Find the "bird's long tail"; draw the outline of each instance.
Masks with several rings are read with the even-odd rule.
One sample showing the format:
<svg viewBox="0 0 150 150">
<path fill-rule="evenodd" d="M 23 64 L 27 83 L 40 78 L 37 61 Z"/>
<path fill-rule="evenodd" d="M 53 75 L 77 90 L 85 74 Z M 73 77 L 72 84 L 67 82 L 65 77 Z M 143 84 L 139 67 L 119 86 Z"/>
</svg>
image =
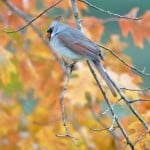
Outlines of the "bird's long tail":
<svg viewBox="0 0 150 150">
<path fill-rule="evenodd" d="M 103 67 L 98 61 L 93 61 L 94 64 L 97 69 L 103 78 L 105 82 L 111 91 L 114 97 L 118 96 L 117 95 L 115 90 L 110 80 L 109 80 Z"/>
</svg>

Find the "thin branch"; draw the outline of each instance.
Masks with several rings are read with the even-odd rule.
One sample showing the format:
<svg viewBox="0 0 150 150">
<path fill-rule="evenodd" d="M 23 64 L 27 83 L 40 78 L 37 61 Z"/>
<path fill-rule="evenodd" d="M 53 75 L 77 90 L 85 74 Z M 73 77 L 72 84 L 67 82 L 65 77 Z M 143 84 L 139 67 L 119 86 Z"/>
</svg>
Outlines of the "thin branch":
<svg viewBox="0 0 150 150">
<path fill-rule="evenodd" d="M 112 108 L 112 107 L 111 103 L 110 103 L 108 98 L 99 80 L 98 79 L 97 77 L 96 79 L 96 75 L 90 63 L 89 64 L 89 68 L 95 79 L 97 83 L 98 87 L 99 87 L 106 102 L 108 106 L 113 117 L 115 116 L 115 120 L 117 124 L 118 127 L 122 133 L 127 142 L 127 143 L 131 148 L 133 150 L 134 148 L 134 147 L 129 138 L 129 137 L 123 127 L 118 118 L 114 112 Z"/>
<path fill-rule="evenodd" d="M 150 130 L 146 130 L 145 132 L 141 134 L 133 144 L 134 144 L 134 146 L 147 134 L 150 132 Z"/>
<path fill-rule="evenodd" d="M 123 88 L 123 87 L 119 89 L 126 90 L 136 92 L 146 91 L 150 90 L 150 87 L 142 89 L 135 89 Z"/>
<path fill-rule="evenodd" d="M 118 101 L 111 105 L 112 109 L 113 108 L 117 105 L 118 105 L 118 103 L 122 100 L 121 97 Z M 110 111 L 110 109 L 108 108 L 103 112 L 100 114 L 104 115 Z"/>
<path fill-rule="evenodd" d="M 77 26 L 80 31 L 82 31 L 82 27 L 81 20 L 79 17 L 78 12 L 78 8 L 76 2 L 76 0 L 71 0 L 73 12 Z"/>
<path fill-rule="evenodd" d="M 104 24 L 111 22 L 118 22 L 119 20 L 119 18 L 113 18 L 115 17 L 111 18 L 101 19 L 101 22 Z"/>
<path fill-rule="evenodd" d="M 106 71 L 107 76 L 116 89 L 120 95 L 121 97 L 130 109 L 132 112 L 144 126 L 146 129 L 149 129 L 149 126 L 141 116 L 130 103 L 130 102 L 125 96 L 121 90 L 117 85 L 110 77 L 107 73 Z"/>
<path fill-rule="evenodd" d="M 55 136 L 60 137 L 69 137 L 72 141 L 74 144 L 75 144 L 73 140 L 73 139 L 77 139 L 75 138 L 69 134 L 68 126 L 67 125 L 66 121 L 65 108 L 64 99 L 67 89 L 69 83 L 72 73 L 73 66 L 67 66 L 66 69 L 68 73 L 67 76 L 66 82 L 62 92 L 61 95 L 60 99 L 61 103 L 62 114 L 62 118 L 63 124 L 65 128 L 65 134 L 58 134 Z"/>
<path fill-rule="evenodd" d="M 29 21 L 24 15 L 24 19 L 28 21 L 28 23 L 22 27 L 17 30 L 13 31 L 5 31 L 8 33 L 13 33 L 18 32 L 24 29 L 34 22 L 35 21 L 41 16 L 51 9 L 53 8 L 61 2 L 63 0 L 59 0 L 57 1 L 53 4 L 47 8 L 38 15 Z M 12 8 L 17 12 L 19 12 L 19 9 L 12 4 L 7 0 L 3 0 L 3 2 L 7 4 L 7 7 L 8 5 L 11 9 Z"/>
<path fill-rule="evenodd" d="M 150 99 L 135 99 L 137 100 L 133 100 L 127 101 L 130 103 L 141 102 L 141 101 L 150 102 Z"/>
<path fill-rule="evenodd" d="M 6 6 L 10 8 L 10 10 L 14 11 L 17 15 L 21 17 L 24 21 L 28 22 L 29 20 L 28 21 L 29 16 L 25 15 L 19 8 L 14 5 L 9 1 L 7 0 L 3 0 L 3 1 L 6 5 Z M 42 36 L 41 32 L 39 32 L 39 29 L 35 26 L 32 24 L 31 25 L 32 29 L 36 32 L 41 39 L 43 39 L 43 35 Z M 13 32 L 9 31 L 11 32 L 7 31 L 6 31 L 4 32 L 11 33 L 15 33 L 15 31 L 11 31 Z M 43 40 L 43 42 L 47 45 L 46 39 L 45 41 Z"/>
<path fill-rule="evenodd" d="M 115 122 L 116 118 L 116 115 L 114 114 L 111 126 L 110 125 L 109 131 L 111 131 L 111 133 L 114 129 Z"/>
<path fill-rule="evenodd" d="M 150 76 L 150 74 L 149 73 L 145 73 L 145 72 L 137 68 L 130 64 L 129 64 L 118 55 L 112 50 L 100 44 L 97 44 L 98 46 L 103 48 L 104 49 L 108 51 L 118 59 L 118 60 L 131 69 L 141 74 L 146 76 Z"/>
<path fill-rule="evenodd" d="M 134 20 L 140 20 L 143 18 L 138 18 L 134 17 L 136 18 L 126 16 L 122 16 L 118 14 L 108 11 L 94 5 L 89 2 L 88 2 L 85 0 L 77 0 L 81 2 L 82 2 L 90 7 L 91 7 L 103 13 L 105 13 L 112 16 L 119 18 L 127 19 Z"/>
<path fill-rule="evenodd" d="M 103 131 L 107 131 L 111 128 L 109 127 L 101 129 L 94 128 L 91 128 L 92 131 L 98 131 L 99 132 Z M 113 126 L 113 130 L 117 129 L 119 127 L 117 126 Z"/>
<path fill-rule="evenodd" d="M 9 1 L 7 0 L 3 0 L 3 1 L 6 5 L 8 7 L 13 11 L 19 16 L 26 22 L 27 22 L 28 25 L 29 19 L 28 21 L 29 16 L 28 16 L 22 12 L 19 8 L 14 5 Z M 45 45 L 48 47 L 48 43 L 43 37 L 43 35 L 40 31 L 34 24 L 30 24 L 30 26 L 35 32 Z M 54 52 L 55 51 L 51 51 L 54 56 L 59 63 L 62 67 L 63 68 L 62 64 L 63 64 L 62 60 L 60 59 L 59 58 Z"/>
<path fill-rule="evenodd" d="M 107 129 L 107 127 L 105 123 L 103 123 L 99 116 L 100 115 L 97 115 L 92 106 L 90 102 L 88 100 L 88 105 L 90 112 L 91 110 L 92 115 L 97 122 L 104 128 L 102 129 Z M 109 130 L 107 130 L 116 140 L 117 136 L 114 134 L 116 133 L 114 133 Z M 92 127 L 91 129 L 93 129 Z M 109 129 L 109 128 L 108 127 L 108 129 Z"/>
</svg>

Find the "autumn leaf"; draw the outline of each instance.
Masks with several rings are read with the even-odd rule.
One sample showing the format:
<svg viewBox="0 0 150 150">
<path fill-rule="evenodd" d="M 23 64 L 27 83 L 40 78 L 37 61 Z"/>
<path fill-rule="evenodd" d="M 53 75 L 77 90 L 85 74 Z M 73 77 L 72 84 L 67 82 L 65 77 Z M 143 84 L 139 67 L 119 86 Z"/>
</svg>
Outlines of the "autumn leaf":
<svg viewBox="0 0 150 150">
<path fill-rule="evenodd" d="M 135 44 L 141 48 L 145 47 L 144 46 L 143 43 L 144 39 L 148 39 L 146 40 L 150 41 L 150 11 L 146 11 L 148 12 L 145 12 L 143 16 L 141 18 L 143 19 L 139 20 L 129 20 L 121 19 L 120 18 L 119 23 L 123 36 L 127 37 L 130 32 L 132 36 Z M 134 8 L 125 16 L 131 17 L 135 17 L 138 11 L 138 8 Z"/>
<path fill-rule="evenodd" d="M 95 17 L 84 17 L 83 20 L 83 25 L 85 30 L 84 31 L 85 34 L 92 40 L 96 42 L 99 42 L 103 34 L 104 30 L 104 26 L 101 21 L 101 20 Z"/>
<path fill-rule="evenodd" d="M 13 56 L 10 52 L 6 50 L 1 47 L 0 46 L 1 51 L 0 49 L 0 70 L 1 74 L 0 75 L 0 80 L 2 84 L 6 86 L 7 84 L 11 82 L 11 74 L 16 73 L 16 67 L 12 61 Z"/>
<path fill-rule="evenodd" d="M 27 19 L 33 18 L 50 6 L 56 2 L 56 0 L 28 0 L 8 0 L 7 2 L 17 9 L 12 9 L 2 0 L 0 3 L 0 39 L 1 43 L 0 50 L 0 126 L 0 150 L 13 150 L 52 149 L 52 150 L 77 149 L 71 138 L 59 138 L 54 135 L 59 134 L 65 134 L 65 129 L 63 125 L 61 116 L 62 114 L 60 102 L 61 93 L 64 87 L 66 77 L 61 66 L 56 60 L 52 53 L 47 41 L 43 39 L 48 26 L 57 15 L 63 15 L 63 22 L 73 27 L 77 27 L 72 8 L 71 0 L 64 0 L 44 15 L 39 18 L 33 23 L 34 29 L 30 25 L 20 32 L 10 33 L 5 32 L 5 30 L 11 31 L 16 30 L 27 23 L 19 14 L 14 11 L 20 9 L 24 14 Z M 101 150 L 109 149 L 113 150 L 118 149 L 122 149 L 122 145 L 123 134 L 116 129 L 111 135 L 106 129 L 101 132 L 94 132 L 88 129 L 95 127 L 101 129 L 111 126 L 113 118 L 100 114 L 109 107 L 102 104 L 106 104 L 105 100 L 99 88 L 90 72 L 86 63 L 79 61 L 76 65 L 78 70 L 73 70 L 66 93 L 64 97 L 66 120 L 70 135 L 79 139 L 77 143 L 80 150 L 92 149 L 96 150 L 103 149 Z M 134 74 L 131 69 L 127 67 L 106 51 L 100 48 L 104 53 L 104 61 L 100 61 L 108 73 L 118 86 L 122 87 L 139 89 L 142 82 L 142 78 Z M 93 12 L 84 12 L 90 7 L 76 0 L 84 34 L 94 42 L 99 42 L 102 38 L 106 24 L 101 21 L 102 15 L 94 18 Z M 143 20 L 137 21 L 121 19 L 119 21 L 123 35 L 126 36 L 131 33 L 137 45 L 141 45 L 144 39 L 149 39 L 149 11 L 143 15 Z M 129 113 L 124 101 L 120 100 L 118 107 L 112 107 L 120 122 L 131 139 L 131 143 L 144 131 L 141 123 L 137 122 L 136 117 Z M 110 48 L 128 63 L 132 64 L 132 59 L 125 55 L 122 51 L 131 43 L 126 43 L 120 39 L 119 35 L 111 35 L 105 45 Z M 132 103 L 132 105 L 146 122 L 150 123 L 149 103 L 145 102 Z M 149 99 L 149 93 L 135 92 L 124 90 L 121 91 L 129 100 L 133 100 L 141 98 L 145 99 Z M 120 99 L 119 94 L 117 98 L 113 97 L 109 89 L 99 74 L 97 70 L 93 67 L 112 105 Z M 141 142 L 140 141 L 134 149 L 149 149 L 149 136 L 146 135 Z M 127 16 L 136 17 L 138 11 L 134 8 Z M 85 13 L 91 13 L 91 16 L 85 16 Z"/>
</svg>

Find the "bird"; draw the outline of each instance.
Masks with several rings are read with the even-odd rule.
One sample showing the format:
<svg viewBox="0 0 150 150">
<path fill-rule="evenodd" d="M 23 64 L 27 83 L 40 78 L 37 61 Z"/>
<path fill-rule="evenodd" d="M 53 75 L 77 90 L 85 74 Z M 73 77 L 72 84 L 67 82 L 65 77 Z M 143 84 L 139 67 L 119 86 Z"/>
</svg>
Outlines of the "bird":
<svg viewBox="0 0 150 150">
<path fill-rule="evenodd" d="M 117 95 L 114 87 L 112 83 L 109 79 L 105 70 L 101 63 L 104 59 L 102 53 L 102 52 L 97 45 L 97 44 L 92 41 L 88 38 L 79 30 L 75 28 L 73 28 L 68 25 L 64 23 L 63 24 L 61 20 L 58 16 L 58 18 L 54 19 L 50 25 L 49 25 L 47 30 L 46 37 L 49 41 L 49 45 L 54 52 L 59 55 L 63 58 L 66 58 L 74 62 L 82 61 L 83 60 L 87 60 L 93 63 L 96 68 L 104 80 L 106 84 L 109 88 L 113 96 L 116 97 Z"/>
</svg>

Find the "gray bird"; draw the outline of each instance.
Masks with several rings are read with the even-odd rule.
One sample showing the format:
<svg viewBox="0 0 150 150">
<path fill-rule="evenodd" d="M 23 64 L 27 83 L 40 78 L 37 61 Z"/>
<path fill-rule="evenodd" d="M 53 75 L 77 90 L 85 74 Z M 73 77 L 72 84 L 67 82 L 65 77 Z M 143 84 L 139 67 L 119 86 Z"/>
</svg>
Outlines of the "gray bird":
<svg viewBox="0 0 150 150">
<path fill-rule="evenodd" d="M 115 90 L 111 82 L 108 78 L 106 74 L 105 70 L 101 64 L 101 60 L 103 60 L 103 57 L 101 52 L 98 46 L 93 42 L 86 37 L 81 31 L 71 27 L 59 21 L 61 20 L 57 19 L 53 21 L 48 28 L 46 37 L 49 39 L 49 43 L 51 47 L 56 53 L 64 58 L 65 58 L 69 59 L 73 61 L 88 60 L 93 63 L 101 75 L 114 96 L 116 97 L 117 95 Z"/>
</svg>

